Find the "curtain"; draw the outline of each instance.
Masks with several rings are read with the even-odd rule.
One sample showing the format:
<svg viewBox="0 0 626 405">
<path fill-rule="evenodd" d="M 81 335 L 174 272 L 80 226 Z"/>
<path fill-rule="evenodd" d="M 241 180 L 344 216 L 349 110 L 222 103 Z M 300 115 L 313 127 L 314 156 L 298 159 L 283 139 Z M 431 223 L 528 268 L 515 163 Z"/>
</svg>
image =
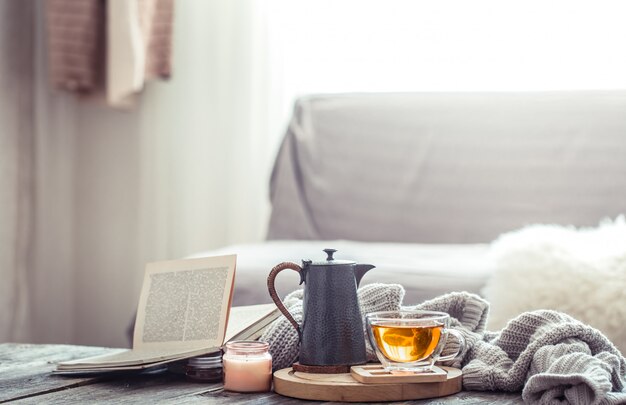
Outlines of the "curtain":
<svg viewBox="0 0 626 405">
<path fill-rule="evenodd" d="M 258 241 L 264 238 L 267 215 L 269 210 L 267 188 L 273 155 L 281 130 L 270 127 L 268 112 L 276 106 L 270 95 L 270 83 L 268 76 L 267 31 L 265 16 L 266 6 L 262 0 L 240 1 L 189 1 L 177 3 L 175 27 L 181 27 L 174 35 L 175 62 L 175 72 L 171 83 L 155 83 L 147 89 L 139 115 L 141 167 L 141 220 L 143 259 L 182 257 L 200 251 L 233 243 Z"/>
<path fill-rule="evenodd" d="M 0 341 L 55 343 L 68 343 L 74 340 L 75 299 L 74 230 L 75 224 L 74 105 L 70 98 L 52 91 L 48 85 L 42 3 L 35 0 L 0 1 Z"/>
<path fill-rule="evenodd" d="M 21 341 L 29 338 L 29 311 L 27 282 L 32 269 L 32 257 L 34 210 L 34 127 L 33 122 L 34 108 L 33 85 L 33 39 L 34 5 L 33 1 L 2 1 L 0 5 L 0 281 L 0 341 Z"/>
<path fill-rule="evenodd" d="M 283 122 L 270 124 L 268 112 L 277 107 L 269 95 L 271 84 L 267 78 L 267 32 L 264 1 L 184 0 L 175 3 L 173 76 L 170 81 L 149 83 L 136 110 L 121 112 L 94 103 L 80 102 L 74 106 L 75 135 L 73 156 L 74 168 L 74 242 L 73 312 L 70 316 L 76 326 L 72 339 L 74 343 L 119 346 L 128 345 L 124 332 L 134 312 L 146 262 L 178 258 L 234 243 L 263 241 L 269 209 L 267 188 L 274 153 L 283 130 Z"/>
</svg>

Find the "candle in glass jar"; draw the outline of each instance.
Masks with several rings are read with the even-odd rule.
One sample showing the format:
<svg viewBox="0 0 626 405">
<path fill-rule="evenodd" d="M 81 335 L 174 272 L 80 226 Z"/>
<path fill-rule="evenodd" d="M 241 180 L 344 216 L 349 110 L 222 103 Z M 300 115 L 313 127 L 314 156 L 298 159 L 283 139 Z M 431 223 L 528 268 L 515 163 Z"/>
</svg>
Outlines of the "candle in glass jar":
<svg viewBox="0 0 626 405">
<path fill-rule="evenodd" d="M 250 341 L 236 341 L 227 343 L 225 347 L 225 353 L 223 357 L 224 385 L 225 390 L 240 392 L 264 392 L 271 390 L 272 369 L 271 356 L 268 351 L 269 346 L 266 342 Z"/>
</svg>

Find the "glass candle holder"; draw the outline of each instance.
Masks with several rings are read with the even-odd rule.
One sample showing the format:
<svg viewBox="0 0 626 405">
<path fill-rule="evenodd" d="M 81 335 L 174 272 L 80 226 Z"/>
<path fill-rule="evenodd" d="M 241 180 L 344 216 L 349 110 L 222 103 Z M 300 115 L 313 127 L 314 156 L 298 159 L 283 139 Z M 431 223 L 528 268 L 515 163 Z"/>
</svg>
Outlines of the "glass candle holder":
<svg viewBox="0 0 626 405">
<path fill-rule="evenodd" d="M 252 341 L 235 341 L 226 343 L 223 358 L 224 380 L 224 389 L 237 392 L 265 392 L 270 391 L 272 378 L 272 360 L 269 350 L 269 344 L 264 342 Z"/>
<path fill-rule="evenodd" d="M 199 357 L 190 358 L 185 368 L 185 374 L 189 379 L 200 382 L 222 382 L 223 378 L 223 371 L 221 353 Z"/>
</svg>

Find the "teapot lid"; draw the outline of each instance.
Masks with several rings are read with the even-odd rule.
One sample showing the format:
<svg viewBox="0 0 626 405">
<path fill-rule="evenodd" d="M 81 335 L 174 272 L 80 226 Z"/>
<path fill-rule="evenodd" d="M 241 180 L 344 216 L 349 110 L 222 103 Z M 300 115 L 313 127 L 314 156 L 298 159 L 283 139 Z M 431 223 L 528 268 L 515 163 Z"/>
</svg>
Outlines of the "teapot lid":
<svg viewBox="0 0 626 405">
<path fill-rule="evenodd" d="M 356 264 L 356 261 L 346 260 L 340 260 L 334 259 L 333 254 L 338 250 L 334 249 L 327 248 L 322 250 L 327 254 L 327 258 L 323 261 L 319 261 L 311 262 L 310 265 L 318 266 L 341 265 L 347 265 Z"/>
</svg>

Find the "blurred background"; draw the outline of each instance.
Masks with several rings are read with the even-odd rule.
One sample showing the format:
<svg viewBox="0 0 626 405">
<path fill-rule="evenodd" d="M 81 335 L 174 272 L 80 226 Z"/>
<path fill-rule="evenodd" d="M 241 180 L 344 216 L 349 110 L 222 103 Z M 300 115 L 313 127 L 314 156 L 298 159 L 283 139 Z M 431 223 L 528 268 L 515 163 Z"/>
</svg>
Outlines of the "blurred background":
<svg viewBox="0 0 626 405">
<path fill-rule="evenodd" d="M 268 189 L 271 167 L 295 99 L 306 94 L 382 91 L 464 91 L 624 89 L 626 85 L 626 4 L 618 0 L 437 0 L 235 0 L 174 0 L 171 24 L 171 74 L 143 81 L 136 87 L 130 103 L 121 105 L 96 92 L 79 91 L 53 81 L 50 2 L 46 0 L 0 0 L 0 341 L 127 346 L 125 331 L 136 305 L 146 261 L 181 258 L 202 250 L 264 239 L 269 212 Z"/>
</svg>

